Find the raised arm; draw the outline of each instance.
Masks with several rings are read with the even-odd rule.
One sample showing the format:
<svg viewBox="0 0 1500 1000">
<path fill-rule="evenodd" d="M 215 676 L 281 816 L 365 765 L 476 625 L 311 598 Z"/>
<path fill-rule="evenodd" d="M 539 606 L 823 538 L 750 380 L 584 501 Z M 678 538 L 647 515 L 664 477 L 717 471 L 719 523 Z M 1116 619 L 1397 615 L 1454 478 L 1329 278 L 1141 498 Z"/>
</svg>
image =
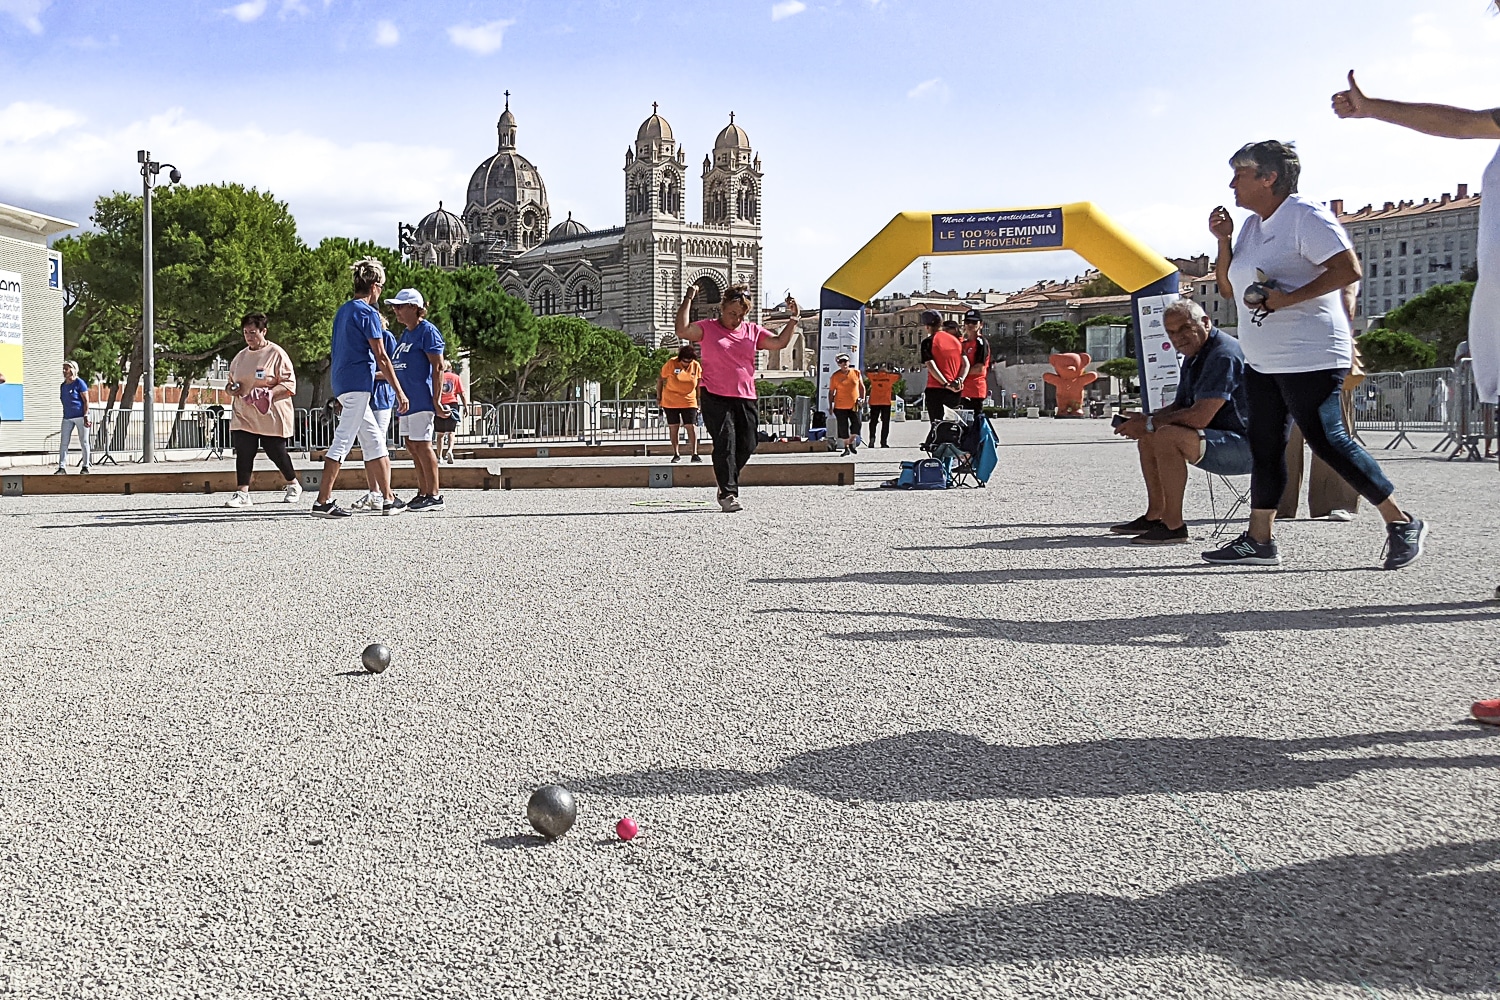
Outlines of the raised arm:
<svg viewBox="0 0 1500 1000">
<path fill-rule="evenodd" d="M 676 334 L 680 341 L 697 343 L 702 340 L 704 335 L 701 326 L 693 322 L 689 322 L 692 304 L 696 297 L 698 289 L 696 285 L 690 285 L 677 311 L 676 318 Z"/>
<path fill-rule="evenodd" d="M 1335 114 L 1341 118 L 1373 118 L 1433 136 L 1461 139 L 1500 139 L 1500 109 L 1473 110 L 1438 104 L 1404 102 L 1367 97 L 1356 83 L 1354 70 L 1348 72 L 1348 89 L 1332 95 L 1332 104 Z"/>
<path fill-rule="evenodd" d="M 761 349 L 779 350 L 789 346 L 797 329 L 800 316 L 800 310 L 794 298 L 788 296 L 786 301 L 790 314 L 788 319 L 780 334 L 765 340 L 761 345 Z"/>
<path fill-rule="evenodd" d="M 1233 243 L 1234 227 L 1233 218 L 1225 207 L 1221 205 L 1211 211 L 1209 221 L 1210 232 L 1217 240 L 1217 258 L 1215 264 L 1215 279 L 1218 293 L 1223 298 L 1234 302 L 1233 289 L 1229 279 L 1229 270 L 1233 256 Z"/>
</svg>

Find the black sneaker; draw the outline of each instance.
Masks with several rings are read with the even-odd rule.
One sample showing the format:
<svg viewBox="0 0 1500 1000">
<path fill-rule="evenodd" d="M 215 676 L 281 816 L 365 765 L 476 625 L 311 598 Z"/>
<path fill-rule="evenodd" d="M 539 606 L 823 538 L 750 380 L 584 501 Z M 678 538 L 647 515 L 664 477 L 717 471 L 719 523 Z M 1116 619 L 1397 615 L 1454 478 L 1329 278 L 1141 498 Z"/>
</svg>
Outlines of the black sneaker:
<svg viewBox="0 0 1500 1000">
<path fill-rule="evenodd" d="M 850 447 L 846 446 L 841 453 L 840 457 L 847 457 L 851 455 L 851 451 Z"/>
<path fill-rule="evenodd" d="M 398 514 L 407 508 L 408 504 L 397 497 L 393 495 L 391 499 L 385 501 L 381 508 L 381 513 L 384 515 Z"/>
<path fill-rule="evenodd" d="M 1131 521 L 1112 526 L 1108 529 L 1112 534 L 1125 535 L 1138 535 L 1143 534 L 1159 526 L 1164 526 L 1161 521 L 1142 515 Z"/>
<path fill-rule="evenodd" d="M 1280 565 L 1279 553 L 1274 539 L 1266 543 L 1257 542 L 1246 532 L 1222 548 L 1202 553 L 1204 561 L 1217 565 L 1243 564 L 1248 565 Z"/>
<path fill-rule="evenodd" d="M 691 456 L 690 462 L 695 463 L 702 464 L 702 458 L 699 454 L 695 454 Z"/>
<path fill-rule="evenodd" d="M 435 496 L 427 496 L 426 501 L 425 510 L 432 511 L 441 511 L 445 509 L 445 503 L 442 494 Z"/>
<path fill-rule="evenodd" d="M 1384 569 L 1393 570 L 1405 567 L 1420 557 L 1428 527 L 1422 520 L 1412 517 L 1407 521 L 1387 524 L 1388 537 L 1384 551 Z"/>
<path fill-rule="evenodd" d="M 671 459 L 671 464 L 675 464 L 680 462 L 681 456 L 679 455 L 674 455 Z"/>
<path fill-rule="evenodd" d="M 1157 545 L 1184 544 L 1190 541 L 1188 531 L 1185 524 L 1176 529 L 1168 528 L 1163 522 L 1159 522 L 1147 531 L 1133 538 L 1131 544 L 1138 545 Z"/>
<path fill-rule="evenodd" d="M 430 510 L 440 510 L 445 507 L 441 496 L 436 497 L 425 495 L 419 495 L 406 505 L 407 511 L 416 512 Z"/>
<path fill-rule="evenodd" d="M 850 453 L 858 454 L 858 443 L 851 442 L 849 446 Z"/>
<path fill-rule="evenodd" d="M 343 518 L 353 516 L 351 512 L 339 506 L 337 501 L 331 499 L 324 503 L 314 503 L 310 510 L 311 516 L 326 518 Z"/>
</svg>

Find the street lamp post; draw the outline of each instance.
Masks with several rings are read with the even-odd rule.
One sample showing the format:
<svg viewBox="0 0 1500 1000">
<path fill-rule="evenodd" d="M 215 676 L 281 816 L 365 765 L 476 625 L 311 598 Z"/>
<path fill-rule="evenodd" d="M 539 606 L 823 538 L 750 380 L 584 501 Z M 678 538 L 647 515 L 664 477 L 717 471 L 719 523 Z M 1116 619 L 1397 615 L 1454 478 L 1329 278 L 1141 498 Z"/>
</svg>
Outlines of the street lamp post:
<svg viewBox="0 0 1500 1000">
<path fill-rule="evenodd" d="M 144 367 L 143 422 L 141 462 L 148 463 L 155 461 L 154 434 L 154 390 L 155 386 L 154 341 L 154 281 L 152 219 L 152 194 L 156 178 L 163 166 L 169 167 L 169 182 L 175 184 L 181 180 L 181 172 L 173 164 L 162 164 L 152 160 L 149 150 L 138 150 L 138 161 L 143 182 L 143 277 L 142 354 Z"/>
</svg>

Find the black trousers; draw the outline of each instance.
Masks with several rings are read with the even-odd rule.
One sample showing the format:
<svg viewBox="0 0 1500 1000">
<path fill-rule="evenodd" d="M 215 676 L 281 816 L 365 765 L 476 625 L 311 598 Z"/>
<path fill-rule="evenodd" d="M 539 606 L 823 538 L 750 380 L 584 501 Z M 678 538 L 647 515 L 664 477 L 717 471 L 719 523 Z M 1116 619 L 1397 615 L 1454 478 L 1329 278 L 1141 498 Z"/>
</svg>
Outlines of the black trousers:
<svg viewBox="0 0 1500 1000">
<path fill-rule="evenodd" d="M 852 436 L 858 436 L 861 432 L 861 422 L 858 409 L 835 409 L 837 435 L 841 439 L 846 439 Z"/>
<path fill-rule="evenodd" d="M 870 439 L 872 443 L 876 440 L 877 432 L 879 430 L 879 443 L 883 446 L 888 446 L 888 436 L 890 427 L 891 405 L 870 405 Z"/>
<path fill-rule="evenodd" d="M 932 422 L 937 422 L 943 419 L 943 412 L 944 408 L 959 410 L 964 408 L 959 392 L 943 387 L 927 387 L 924 393 L 924 402 L 928 415 L 928 419 Z"/>
<path fill-rule="evenodd" d="M 288 438 L 264 436 L 241 430 L 232 430 L 231 443 L 236 456 L 237 486 L 247 490 L 250 484 L 257 451 L 262 448 L 288 482 L 297 479 L 293 464 L 287 449 Z"/>
<path fill-rule="evenodd" d="M 973 414 L 975 418 L 981 418 L 983 415 L 983 409 L 985 402 L 984 398 L 961 397 L 962 408 L 968 410 Z"/>
<path fill-rule="evenodd" d="M 701 412 L 706 430 L 713 440 L 712 459 L 719 496 L 738 495 L 739 489 L 738 477 L 757 447 L 758 413 L 757 400 L 721 396 L 701 389 Z"/>
<path fill-rule="evenodd" d="M 1249 406 L 1248 438 L 1253 460 L 1251 483 L 1252 509 L 1277 509 L 1288 481 L 1286 450 L 1293 421 L 1301 429 L 1310 449 L 1359 494 L 1376 507 L 1392 495 L 1394 488 L 1373 457 L 1352 438 L 1345 427 L 1341 406 L 1342 384 L 1348 369 L 1334 369 L 1289 373 L 1261 373 L 1246 365 L 1245 384 Z"/>
</svg>

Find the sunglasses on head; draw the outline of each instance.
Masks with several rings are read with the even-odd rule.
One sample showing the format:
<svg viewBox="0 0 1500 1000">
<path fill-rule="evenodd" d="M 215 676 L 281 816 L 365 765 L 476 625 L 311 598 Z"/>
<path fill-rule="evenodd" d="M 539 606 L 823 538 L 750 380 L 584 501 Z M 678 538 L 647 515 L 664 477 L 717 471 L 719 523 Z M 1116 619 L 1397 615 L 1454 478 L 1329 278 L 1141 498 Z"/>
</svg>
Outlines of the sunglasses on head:
<svg viewBox="0 0 1500 1000">
<path fill-rule="evenodd" d="M 730 292 L 725 295 L 724 302 L 744 301 L 748 301 L 749 297 L 745 293 L 739 292 Z"/>
</svg>

